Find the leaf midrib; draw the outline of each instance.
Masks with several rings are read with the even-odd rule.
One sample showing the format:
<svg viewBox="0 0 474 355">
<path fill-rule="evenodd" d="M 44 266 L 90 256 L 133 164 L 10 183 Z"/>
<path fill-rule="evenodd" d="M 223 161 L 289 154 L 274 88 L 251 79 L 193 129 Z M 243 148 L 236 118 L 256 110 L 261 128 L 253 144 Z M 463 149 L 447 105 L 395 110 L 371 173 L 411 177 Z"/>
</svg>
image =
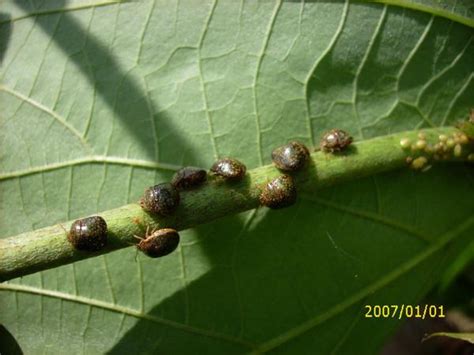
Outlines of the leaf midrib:
<svg viewBox="0 0 474 355">
<path fill-rule="evenodd" d="M 433 7 L 419 3 L 416 3 L 412 1 L 404 0 L 367 0 L 368 2 L 381 3 L 401 7 L 432 14 L 432 15 L 445 18 L 458 23 L 474 28 L 474 19 L 452 12 L 448 11 L 445 9 Z"/>
<path fill-rule="evenodd" d="M 405 0 L 366 0 L 366 2 L 380 3 L 395 6 L 402 7 L 431 14 L 437 16 L 445 18 L 450 20 L 470 27 L 474 27 L 474 19 L 440 8 L 430 6 Z M 85 10 L 92 8 L 114 5 L 117 5 L 127 1 L 121 0 L 112 0 L 106 1 L 84 5 L 59 8 L 42 11 L 31 12 L 21 16 L 3 21 L 0 21 L 0 25 L 10 22 L 21 20 L 32 17 L 67 12 Z"/>
</svg>

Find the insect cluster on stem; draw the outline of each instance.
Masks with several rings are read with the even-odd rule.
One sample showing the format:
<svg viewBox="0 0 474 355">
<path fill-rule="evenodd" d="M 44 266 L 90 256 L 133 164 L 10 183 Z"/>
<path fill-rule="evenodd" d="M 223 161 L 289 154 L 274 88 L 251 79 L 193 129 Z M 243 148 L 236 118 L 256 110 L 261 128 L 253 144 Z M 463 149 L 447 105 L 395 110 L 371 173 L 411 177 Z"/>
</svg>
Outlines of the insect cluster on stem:
<svg viewBox="0 0 474 355">
<path fill-rule="evenodd" d="M 287 174 L 301 170 L 306 166 L 310 155 L 308 148 L 303 143 L 296 141 L 292 141 L 273 150 L 271 156 L 273 162 L 278 169 L 287 173 L 269 181 L 263 187 L 258 200 L 263 205 L 273 209 L 278 209 L 290 206 L 295 203 L 297 195 L 296 188 L 293 177 Z M 201 186 L 207 179 L 207 172 L 199 168 L 185 167 L 176 172 L 170 183 L 163 183 L 147 188 L 139 203 L 145 211 L 164 216 L 174 213 L 180 202 L 180 192 Z M 176 248 L 179 242 L 179 236 L 175 229 L 164 228 L 149 232 L 147 228 L 145 238 L 140 238 L 137 248 L 152 257 L 156 257 L 168 254 Z M 218 160 L 212 165 L 209 172 L 213 176 L 222 181 L 234 182 L 244 179 L 247 170 L 245 165 L 237 159 L 227 157 Z M 344 150 L 352 141 L 352 137 L 345 131 L 334 129 L 325 134 L 320 145 L 321 149 L 326 152 L 334 152 Z"/>
<path fill-rule="evenodd" d="M 297 194 L 293 177 L 287 174 L 301 170 L 306 166 L 309 159 L 309 150 L 304 144 L 297 141 L 292 141 L 273 150 L 271 156 L 273 162 L 278 169 L 287 173 L 279 176 L 266 183 L 263 187 L 259 199 L 261 204 L 273 209 L 278 209 L 290 206 L 295 203 Z M 198 187 L 205 183 L 208 175 L 205 170 L 193 167 L 184 167 L 176 172 L 170 183 L 161 183 L 150 187 L 145 190 L 139 202 L 142 208 L 149 213 L 164 216 L 172 215 L 178 207 L 181 199 L 180 192 Z M 77 220 L 73 223 L 67 237 L 73 246 L 79 250 L 96 251 L 104 248 L 107 242 L 107 225 L 104 219 L 98 215 Z M 180 239 L 177 230 L 170 228 L 163 228 L 150 231 L 148 226 L 144 238 L 134 236 L 140 240 L 136 247 L 150 257 L 159 257 L 169 254 L 177 248 Z M 224 181 L 234 182 L 244 178 L 247 170 L 245 165 L 237 159 L 227 157 L 216 161 L 210 169 L 210 174 Z M 352 143 L 352 137 L 345 131 L 334 129 L 325 134 L 320 145 L 321 149 L 326 152 L 340 151 Z M 459 149 L 455 149 L 455 154 L 459 154 Z"/>
</svg>

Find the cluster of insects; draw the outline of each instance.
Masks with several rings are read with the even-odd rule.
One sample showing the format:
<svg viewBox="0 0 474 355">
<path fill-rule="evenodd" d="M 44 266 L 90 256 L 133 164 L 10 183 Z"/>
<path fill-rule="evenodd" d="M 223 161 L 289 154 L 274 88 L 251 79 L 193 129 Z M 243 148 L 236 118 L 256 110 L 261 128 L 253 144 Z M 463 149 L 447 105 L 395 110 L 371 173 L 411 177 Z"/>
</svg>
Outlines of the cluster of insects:
<svg viewBox="0 0 474 355">
<path fill-rule="evenodd" d="M 449 136 L 444 134 L 439 135 L 437 141 L 433 143 L 429 143 L 425 134 L 421 132 L 418 135 L 417 140 L 413 142 L 408 138 L 402 138 L 400 141 L 400 146 L 405 150 L 411 153 L 406 159 L 406 161 L 410 168 L 424 172 L 428 170 L 433 166 L 429 163 L 432 161 L 447 160 L 453 157 L 460 158 L 466 155 L 469 161 L 474 161 L 474 153 L 467 154 L 466 149 L 462 148 L 470 141 L 467 135 L 461 132 L 455 132 Z"/>
<path fill-rule="evenodd" d="M 296 202 L 296 189 L 292 178 L 288 173 L 300 170 L 306 165 L 310 155 L 309 150 L 304 144 L 297 141 L 292 141 L 285 145 L 274 149 L 271 155 L 274 165 L 281 171 L 286 173 L 267 183 L 263 188 L 259 200 L 262 205 L 275 209 L 286 207 Z M 201 169 L 192 167 L 184 167 L 175 174 L 170 183 L 163 183 L 147 188 L 140 201 L 141 207 L 148 212 L 165 216 L 172 214 L 180 204 L 179 192 L 200 186 L 207 180 L 207 172 Z M 232 158 L 224 158 L 215 162 L 210 169 L 209 174 L 229 182 L 242 180 L 246 173 L 246 166 L 241 162 Z M 320 149 L 327 153 L 340 152 L 352 143 L 352 138 L 346 131 L 334 129 L 324 135 L 320 144 Z"/>
<path fill-rule="evenodd" d="M 309 149 L 302 143 L 294 140 L 273 150 L 271 154 L 272 162 L 283 174 L 260 186 L 259 203 L 274 210 L 290 206 L 296 202 L 297 192 L 294 180 L 291 174 L 304 168 L 308 163 L 310 156 Z M 436 142 L 428 142 L 426 135 L 421 131 L 414 142 L 409 137 L 400 139 L 400 145 L 402 149 L 410 153 L 406 160 L 407 164 L 414 170 L 426 171 L 431 168 L 430 160 L 446 160 L 452 157 L 459 158 L 465 157 L 470 161 L 474 161 L 474 153 L 470 153 L 464 146 L 474 139 L 470 133 L 456 132 L 449 136 L 441 134 Z M 172 215 L 178 207 L 180 202 L 180 192 L 196 188 L 204 184 L 208 177 L 208 172 L 202 169 L 193 167 L 184 167 L 175 173 L 170 183 L 163 183 L 149 187 L 145 191 L 139 202 L 140 206 L 149 213 L 164 216 Z M 73 223 L 67 237 L 75 249 L 92 252 L 100 250 L 107 245 L 107 225 L 104 219 L 98 215 L 77 220 Z M 164 228 L 151 230 L 147 227 L 144 237 L 133 236 L 140 240 L 136 245 L 137 249 L 152 258 L 168 255 L 176 249 L 180 240 L 178 232 L 171 228 Z M 232 158 L 224 158 L 215 162 L 210 169 L 209 175 L 223 181 L 234 182 L 242 180 L 246 174 L 246 166 L 241 162 Z M 338 129 L 333 129 L 324 134 L 317 150 L 327 153 L 338 153 L 344 151 L 353 142 L 353 138 L 345 131 Z M 469 129 L 473 129 L 473 122 L 469 121 Z M 465 123 L 461 130 L 467 132 Z"/>
<path fill-rule="evenodd" d="M 309 150 L 302 142 L 292 141 L 287 144 L 273 150 L 271 156 L 274 164 L 283 174 L 275 178 L 262 186 L 259 200 L 261 205 L 274 209 L 279 209 L 287 207 L 295 203 L 297 196 L 296 187 L 291 173 L 301 170 L 307 165 L 310 155 Z M 204 184 L 208 177 L 208 173 L 203 169 L 192 167 L 184 167 L 175 173 L 171 182 L 154 185 L 146 189 L 139 202 L 140 206 L 146 211 L 152 214 L 164 216 L 172 215 L 178 207 L 180 202 L 180 192 L 196 188 Z M 78 250 L 91 251 L 97 251 L 105 247 L 107 243 L 107 225 L 104 219 L 98 215 L 77 220 L 73 223 L 67 237 L 71 244 Z M 133 236 L 141 241 L 136 244 L 136 248 L 148 256 L 154 258 L 167 255 L 177 248 L 180 238 L 178 232 L 171 228 L 163 228 L 150 231 L 148 226 L 144 237 Z M 210 169 L 209 174 L 220 180 L 234 182 L 242 180 L 246 174 L 246 166 L 241 162 L 232 158 L 224 158 L 215 162 Z M 319 147 L 325 153 L 341 152 L 352 143 L 352 138 L 346 131 L 334 129 L 324 134 Z"/>
</svg>

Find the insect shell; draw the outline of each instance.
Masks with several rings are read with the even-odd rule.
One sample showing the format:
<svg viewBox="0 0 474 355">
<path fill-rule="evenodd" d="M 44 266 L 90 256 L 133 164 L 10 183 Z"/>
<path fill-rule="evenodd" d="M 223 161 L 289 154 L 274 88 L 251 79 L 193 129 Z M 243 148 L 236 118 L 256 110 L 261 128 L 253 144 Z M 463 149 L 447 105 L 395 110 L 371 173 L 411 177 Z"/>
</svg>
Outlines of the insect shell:
<svg viewBox="0 0 474 355">
<path fill-rule="evenodd" d="M 292 177 L 288 175 L 282 175 L 267 183 L 265 186 L 259 197 L 260 203 L 272 209 L 279 209 L 287 207 L 295 203 L 297 195 L 296 188 L 293 181 Z"/>
<path fill-rule="evenodd" d="M 134 236 L 141 241 L 137 244 L 137 248 L 145 254 L 150 257 L 155 258 L 167 255 L 174 251 L 177 247 L 179 243 L 180 239 L 178 232 L 175 230 L 170 228 L 166 228 L 155 230 L 149 233 L 148 227 L 144 239 L 137 236 Z"/>
<path fill-rule="evenodd" d="M 170 215 L 175 211 L 179 204 L 180 198 L 178 190 L 170 183 L 163 183 L 150 187 L 145 190 L 144 194 L 141 199 L 140 202 L 141 207 L 145 210 L 152 213 L 164 215 Z"/>
<path fill-rule="evenodd" d="M 176 172 L 172 179 L 171 183 L 175 188 L 179 190 L 183 190 L 195 187 L 200 185 L 206 181 L 207 175 L 206 171 L 198 168 L 190 167 L 184 167 Z"/>
<path fill-rule="evenodd" d="M 281 170 L 290 172 L 299 170 L 305 165 L 308 160 L 309 156 L 309 151 L 305 145 L 297 141 L 291 141 L 286 145 L 276 148 L 272 153 L 272 160 L 276 167 Z"/>
<path fill-rule="evenodd" d="M 67 236 L 70 243 L 78 250 L 91 251 L 98 251 L 105 247 L 107 243 L 107 225 L 104 219 L 99 216 L 93 216 L 74 221 Z"/>
<path fill-rule="evenodd" d="M 322 151 L 329 152 L 338 152 L 343 150 L 352 143 L 353 139 L 348 133 L 342 130 L 338 129 L 334 129 L 324 134 L 322 139 L 320 143 L 320 147 Z"/>
<path fill-rule="evenodd" d="M 224 158 L 219 160 L 214 163 L 210 170 L 213 174 L 221 177 L 227 180 L 239 180 L 244 177 L 246 172 L 246 168 L 244 164 L 239 161 L 235 159 L 229 158 Z"/>
</svg>

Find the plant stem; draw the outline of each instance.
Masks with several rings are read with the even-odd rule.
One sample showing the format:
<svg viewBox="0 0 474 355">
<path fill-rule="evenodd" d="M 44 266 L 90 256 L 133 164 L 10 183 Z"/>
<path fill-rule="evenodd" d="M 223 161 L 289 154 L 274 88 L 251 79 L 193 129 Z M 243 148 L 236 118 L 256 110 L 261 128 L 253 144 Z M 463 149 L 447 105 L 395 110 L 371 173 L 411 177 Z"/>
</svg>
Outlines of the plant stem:
<svg viewBox="0 0 474 355">
<path fill-rule="evenodd" d="M 142 210 L 137 203 L 106 211 L 100 214 L 106 220 L 108 227 L 108 246 L 99 252 L 84 252 L 75 250 L 66 238 L 68 229 L 73 221 L 63 223 L 0 240 L 0 281 L 3 281 L 103 254 L 122 248 L 127 247 L 136 242 L 134 235 L 143 235 L 147 225 L 151 228 L 170 227 L 181 230 L 211 221 L 218 218 L 258 207 L 261 188 L 267 181 L 281 174 L 274 166 L 269 165 L 250 170 L 243 181 L 236 183 L 229 183 L 210 176 L 206 185 L 193 190 L 182 192 L 180 205 L 174 215 L 169 217 L 152 216 Z M 361 177 L 401 168 L 407 167 L 406 159 L 408 155 L 417 156 L 422 154 L 401 149 L 400 142 L 401 138 L 408 138 L 415 143 L 419 133 L 424 132 L 428 143 L 437 143 L 439 134 L 450 135 L 460 130 L 452 127 L 438 128 L 405 132 L 380 137 L 355 143 L 344 153 L 332 154 L 319 151 L 312 153 L 307 167 L 294 175 L 298 192 L 313 193 L 319 189 L 338 184 Z M 474 152 L 473 144 L 464 145 L 461 157 L 454 157 L 452 148 L 444 162 L 460 162 L 468 160 L 467 156 Z"/>
</svg>

